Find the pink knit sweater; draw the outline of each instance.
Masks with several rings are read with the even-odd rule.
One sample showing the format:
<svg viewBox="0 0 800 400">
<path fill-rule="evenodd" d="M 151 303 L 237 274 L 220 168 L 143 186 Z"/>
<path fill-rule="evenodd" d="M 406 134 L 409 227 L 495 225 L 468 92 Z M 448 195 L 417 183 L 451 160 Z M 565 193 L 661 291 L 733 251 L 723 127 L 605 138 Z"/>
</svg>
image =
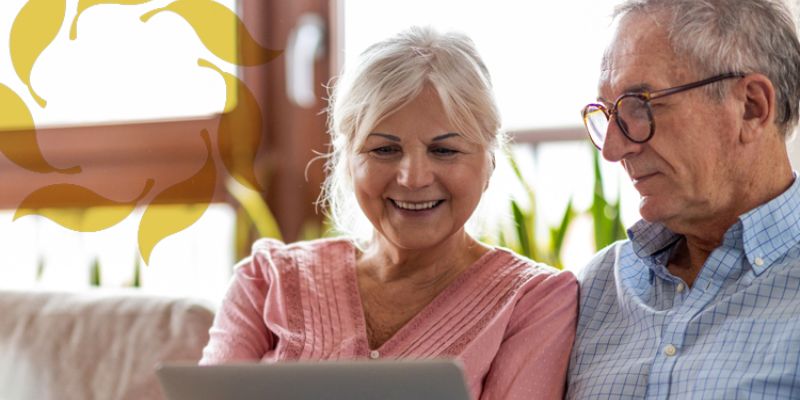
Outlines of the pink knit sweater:
<svg viewBox="0 0 800 400">
<path fill-rule="evenodd" d="M 326 239 L 285 245 L 275 240 L 263 239 L 254 244 L 252 256 L 240 263 L 210 333 L 210 341 L 204 350 L 201 365 L 248 360 L 271 362 L 286 360 L 388 359 L 455 358 L 463 362 L 467 382 L 474 399 L 562 399 L 569 353 L 574 338 L 577 310 L 577 282 L 572 274 L 537 265 L 506 250 L 492 249 L 467 269 L 418 314 L 376 350 L 369 348 L 356 274 L 356 251 L 350 240 Z"/>
</svg>

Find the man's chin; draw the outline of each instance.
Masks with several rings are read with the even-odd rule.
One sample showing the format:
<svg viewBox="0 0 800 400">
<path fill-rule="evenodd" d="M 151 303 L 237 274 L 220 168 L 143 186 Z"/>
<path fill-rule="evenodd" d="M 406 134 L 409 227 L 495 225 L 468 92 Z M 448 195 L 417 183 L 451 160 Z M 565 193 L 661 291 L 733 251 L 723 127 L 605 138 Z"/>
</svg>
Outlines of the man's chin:
<svg viewBox="0 0 800 400">
<path fill-rule="evenodd" d="M 639 211 L 641 218 L 648 222 L 654 223 L 657 222 L 662 222 L 669 216 L 671 211 L 670 206 L 674 203 L 662 198 L 659 198 L 655 196 L 643 196 L 640 198 Z"/>
</svg>

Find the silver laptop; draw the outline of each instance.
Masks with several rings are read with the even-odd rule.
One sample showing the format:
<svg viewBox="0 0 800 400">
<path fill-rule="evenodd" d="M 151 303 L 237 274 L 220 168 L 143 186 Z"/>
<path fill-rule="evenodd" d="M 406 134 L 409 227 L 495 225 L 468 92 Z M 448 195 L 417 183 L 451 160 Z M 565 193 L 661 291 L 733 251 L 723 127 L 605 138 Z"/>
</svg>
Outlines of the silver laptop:
<svg viewBox="0 0 800 400">
<path fill-rule="evenodd" d="M 457 362 L 444 360 L 423 361 L 360 361 L 308 363 L 240 364 L 201 366 L 186 364 L 167 364 L 158 367 L 156 372 L 167 399 L 172 400 L 341 400 L 371 399 L 392 400 L 470 400 L 461 368 Z"/>
</svg>

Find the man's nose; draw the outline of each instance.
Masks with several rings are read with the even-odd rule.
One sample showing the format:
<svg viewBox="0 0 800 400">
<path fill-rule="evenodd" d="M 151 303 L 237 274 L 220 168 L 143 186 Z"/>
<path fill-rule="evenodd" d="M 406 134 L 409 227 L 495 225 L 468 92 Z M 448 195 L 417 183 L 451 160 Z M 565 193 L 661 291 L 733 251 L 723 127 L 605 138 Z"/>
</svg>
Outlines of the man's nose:
<svg viewBox="0 0 800 400">
<path fill-rule="evenodd" d="M 613 116 L 609 121 L 601 152 L 602 156 L 607 160 L 611 162 L 617 162 L 641 150 L 642 144 L 633 142 L 624 134 L 617 121 L 616 116 Z"/>
<path fill-rule="evenodd" d="M 399 184 L 410 189 L 416 189 L 423 188 L 433 183 L 434 179 L 434 174 L 431 163 L 426 156 L 409 154 L 404 157 L 400 162 L 397 180 Z"/>
</svg>

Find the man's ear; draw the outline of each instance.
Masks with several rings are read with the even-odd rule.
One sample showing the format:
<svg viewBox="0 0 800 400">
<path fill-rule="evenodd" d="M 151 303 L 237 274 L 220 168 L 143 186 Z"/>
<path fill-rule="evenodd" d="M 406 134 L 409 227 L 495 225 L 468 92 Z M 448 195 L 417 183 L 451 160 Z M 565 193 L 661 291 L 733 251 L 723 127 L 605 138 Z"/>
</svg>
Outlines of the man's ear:
<svg viewBox="0 0 800 400">
<path fill-rule="evenodd" d="M 761 74 L 749 74 L 741 79 L 737 86 L 741 88 L 741 98 L 744 102 L 744 106 L 742 118 L 743 125 L 740 140 L 744 143 L 748 143 L 757 139 L 766 132 L 772 132 L 768 128 L 775 123 L 776 109 L 776 103 L 775 90 L 771 81 L 765 76 Z"/>
</svg>

